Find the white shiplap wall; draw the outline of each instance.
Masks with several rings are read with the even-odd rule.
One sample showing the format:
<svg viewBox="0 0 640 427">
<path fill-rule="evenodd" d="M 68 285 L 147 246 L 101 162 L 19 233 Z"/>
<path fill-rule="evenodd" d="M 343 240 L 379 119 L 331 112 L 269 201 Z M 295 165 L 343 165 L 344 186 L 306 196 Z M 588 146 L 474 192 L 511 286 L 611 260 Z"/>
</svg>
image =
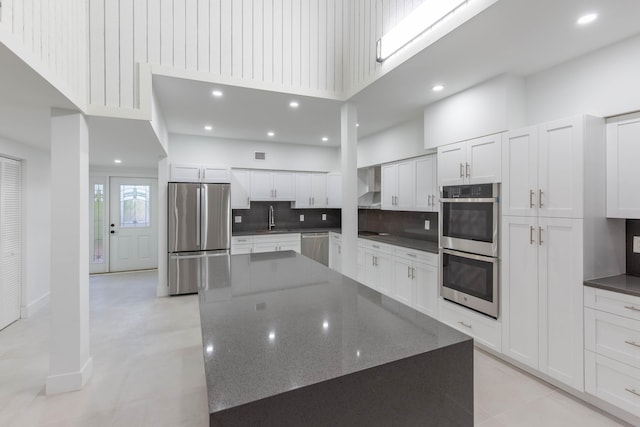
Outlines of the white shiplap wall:
<svg viewBox="0 0 640 427">
<path fill-rule="evenodd" d="M 86 9 L 88 0 L 2 0 L 0 10 L 0 40 L 27 63 L 44 76 L 56 87 L 79 106 L 85 105 L 86 93 L 87 29 Z"/>
</svg>

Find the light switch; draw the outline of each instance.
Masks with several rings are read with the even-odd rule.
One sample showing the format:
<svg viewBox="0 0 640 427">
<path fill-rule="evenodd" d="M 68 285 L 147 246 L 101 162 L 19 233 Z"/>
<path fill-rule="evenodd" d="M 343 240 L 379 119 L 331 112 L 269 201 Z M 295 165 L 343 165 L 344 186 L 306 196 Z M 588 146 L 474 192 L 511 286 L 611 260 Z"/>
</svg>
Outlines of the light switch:
<svg viewBox="0 0 640 427">
<path fill-rule="evenodd" d="M 235 216 L 234 218 L 234 222 L 237 223 L 241 223 L 242 221 L 242 217 L 240 216 Z"/>
<path fill-rule="evenodd" d="M 323 213 L 322 216 L 322 221 L 326 221 L 327 217 L 326 214 Z"/>
<path fill-rule="evenodd" d="M 430 230 L 430 222 L 429 220 L 425 220 L 425 224 L 424 226 L 425 230 Z"/>
<path fill-rule="evenodd" d="M 633 236 L 633 253 L 640 253 L 640 236 Z"/>
<path fill-rule="evenodd" d="M 304 216 L 302 213 L 300 216 L 300 222 L 303 222 L 304 220 Z"/>
</svg>

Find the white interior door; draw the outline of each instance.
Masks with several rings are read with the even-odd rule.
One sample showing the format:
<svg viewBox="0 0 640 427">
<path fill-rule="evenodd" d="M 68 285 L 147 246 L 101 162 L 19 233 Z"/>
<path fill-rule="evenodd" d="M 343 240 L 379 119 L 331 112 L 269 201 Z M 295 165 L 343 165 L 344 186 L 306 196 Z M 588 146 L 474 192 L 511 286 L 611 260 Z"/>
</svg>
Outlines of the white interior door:
<svg viewBox="0 0 640 427">
<path fill-rule="evenodd" d="M 21 290 L 21 163 L 15 160 L 0 158 L 0 330 L 20 318 Z"/>
<path fill-rule="evenodd" d="M 157 180 L 149 178 L 110 177 L 109 250 L 109 271 L 114 272 L 157 268 Z"/>
</svg>

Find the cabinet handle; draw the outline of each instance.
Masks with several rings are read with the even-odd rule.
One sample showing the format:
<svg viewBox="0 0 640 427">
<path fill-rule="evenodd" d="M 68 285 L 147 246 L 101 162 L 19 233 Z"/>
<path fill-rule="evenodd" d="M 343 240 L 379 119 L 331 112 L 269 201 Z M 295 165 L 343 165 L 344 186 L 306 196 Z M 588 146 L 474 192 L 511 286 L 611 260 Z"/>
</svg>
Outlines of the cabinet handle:
<svg viewBox="0 0 640 427">
<path fill-rule="evenodd" d="M 312 205 L 315 205 L 315 199 L 316 198 L 312 197 Z"/>
<path fill-rule="evenodd" d="M 459 324 L 469 329 L 472 329 L 472 325 L 467 324 L 462 321 L 458 321 Z"/>
<path fill-rule="evenodd" d="M 637 342 L 625 340 L 625 344 L 626 343 L 633 346 L 638 347 L 640 347 L 640 344 L 636 343 Z"/>
<path fill-rule="evenodd" d="M 415 254 L 407 253 L 406 255 L 410 257 L 416 258 L 418 256 Z"/>
<path fill-rule="evenodd" d="M 634 306 L 626 306 L 625 304 L 624 308 L 635 311 L 640 311 L 640 309 Z"/>
<path fill-rule="evenodd" d="M 535 194 L 534 190 L 530 190 L 530 208 L 534 208 L 535 206 L 533 200 L 534 192 Z"/>
<path fill-rule="evenodd" d="M 429 206 L 434 206 L 435 204 L 435 196 L 431 195 L 428 196 L 429 200 Z"/>
<path fill-rule="evenodd" d="M 377 256 L 373 257 L 375 258 L 375 266 L 378 266 L 378 260 Z"/>
<path fill-rule="evenodd" d="M 533 235 L 534 231 L 534 227 L 532 226 L 530 226 L 530 245 L 533 245 L 535 243 Z"/>
<path fill-rule="evenodd" d="M 341 254 L 341 246 L 338 246 L 338 254 Z"/>
<path fill-rule="evenodd" d="M 251 204 L 250 203 L 250 197 L 247 197 L 247 205 Z"/>
<path fill-rule="evenodd" d="M 415 279 L 415 270 L 412 266 L 411 271 L 412 269 L 412 277 L 410 278 Z"/>
<path fill-rule="evenodd" d="M 544 206 L 542 200 L 543 192 L 540 188 L 539 193 L 539 207 L 542 208 Z"/>
<path fill-rule="evenodd" d="M 326 205 L 328 205 L 328 197 L 326 197 Z"/>
<path fill-rule="evenodd" d="M 640 396 L 640 393 L 639 393 L 634 389 L 625 388 L 626 391 L 633 394 L 637 396 Z"/>
<path fill-rule="evenodd" d="M 378 249 L 379 249 L 379 246 L 377 245 L 372 245 L 373 248 Z"/>
<path fill-rule="evenodd" d="M 411 267 L 408 266 L 408 278 L 412 279 L 411 278 Z"/>
<path fill-rule="evenodd" d="M 466 176 L 469 177 L 470 177 L 470 164 L 468 163 L 466 163 L 466 168 L 465 166 L 466 172 Z"/>
<path fill-rule="evenodd" d="M 542 227 L 538 227 L 539 229 L 538 237 L 539 241 L 538 242 L 540 246 L 544 243 L 542 239 L 542 234 L 543 230 Z"/>
<path fill-rule="evenodd" d="M 277 199 L 277 189 L 274 189 L 274 195 Z"/>
<path fill-rule="evenodd" d="M 462 163 L 460 163 L 460 178 L 463 178 L 464 176 L 464 167 Z"/>
</svg>

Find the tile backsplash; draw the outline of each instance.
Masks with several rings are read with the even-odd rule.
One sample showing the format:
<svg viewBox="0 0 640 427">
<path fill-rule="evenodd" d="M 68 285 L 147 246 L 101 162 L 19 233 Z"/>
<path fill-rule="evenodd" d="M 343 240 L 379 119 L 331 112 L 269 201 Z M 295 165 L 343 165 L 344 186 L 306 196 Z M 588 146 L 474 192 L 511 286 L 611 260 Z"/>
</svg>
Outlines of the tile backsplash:
<svg viewBox="0 0 640 427">
<path fill-rule="evenodd" d="M 234 209 L 232 212 L 232 232 L 263 230 L 268 228 L 268 223 L 269 207 L 274 206 L 275 229 L 330 228 L 341 228 L 341 209 L 291 209 L 291 202 L 251 202 L 251 209 Z M 242 223 L 235 223 L 235 216 L 241 217 Z M 322 214 L 326 214 L 326 220 L 322 220 Z M 304 221 L 300 221 L 300 215 L 304 215 Z"/>
<path fill-rule="evenodd" d="M 626 222 L 626 273 L 635 276 L 640 276 L 640 253 L 633 253 L 633 236 L 640 236 L 640 220 L 632 219 L 628 219 Z"/>
<path fill-rule="evenodd" d="M 386 210 L 360 209 L 358 213 L 358 228 L 362 231 L 370 231 L 388 233 L 402 237 L 433 241 L 438 241 L 438 213 L 430 212 L 387 211 Z M 425 230 L 425 221 L 429 221 L 429 230 Z"/>
</svg>

